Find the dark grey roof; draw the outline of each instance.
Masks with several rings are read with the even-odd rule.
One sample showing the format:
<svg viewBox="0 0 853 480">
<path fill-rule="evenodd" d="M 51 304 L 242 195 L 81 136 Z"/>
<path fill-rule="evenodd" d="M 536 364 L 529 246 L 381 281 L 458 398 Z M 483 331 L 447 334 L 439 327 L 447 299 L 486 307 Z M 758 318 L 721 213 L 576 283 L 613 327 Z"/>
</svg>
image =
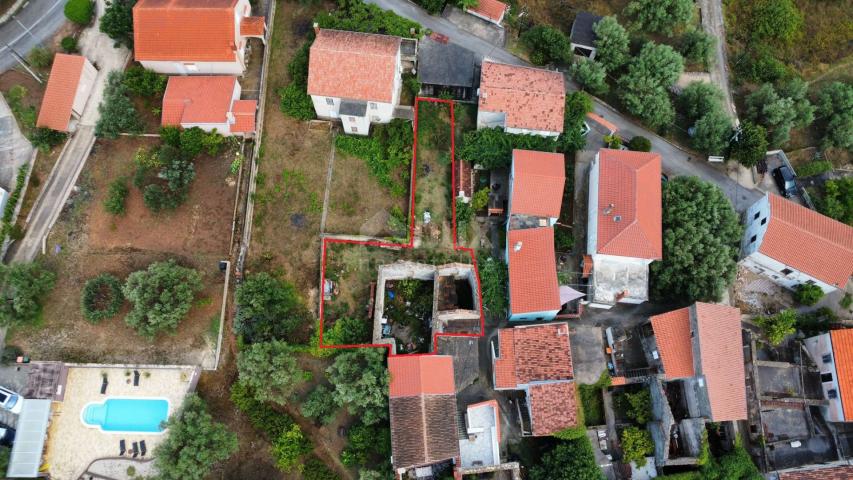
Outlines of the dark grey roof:
<svg viewBox="0 0 853 480">
<path fill-rule="evenodd" d="M 344 115 L 360 117 L 364 117 L 366 113 L 367 109 L 367 102 L 363 101 L 346 100 L 342 100 L 339 111 L 339 115 Z"/>
<path fill-rule="evenodd" d="M 596 37 L 592 27 L 603 17 L 587 12 L 578 12 L 573 23 L 570 38 L 571 36 L 571 42 L 576 44 L 593 47 Z"/>
<path fill-rule="evenodd" d="M 427 37 L 420 42 L 418 54 L 418 78 L 421 83 L 449 86 L 470 87 L 475 86 L 476 70 L 480 62 L 473 52 L 458 45 L 438 42 Z"/>
</svg>

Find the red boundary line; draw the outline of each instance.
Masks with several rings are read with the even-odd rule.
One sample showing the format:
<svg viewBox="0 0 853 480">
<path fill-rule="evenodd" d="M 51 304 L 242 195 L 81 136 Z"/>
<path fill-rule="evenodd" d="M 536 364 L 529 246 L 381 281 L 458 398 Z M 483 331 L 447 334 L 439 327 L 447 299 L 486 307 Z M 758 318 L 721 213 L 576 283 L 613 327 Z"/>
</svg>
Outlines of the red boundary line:
<svg viewBox="0 0 853 480">
<path fill-rule="evenodd" d="M 408 241 L 406 244 L 377 241 L 364 241 L 324 238 L 322 246 L 321 289 L 325 282 L 327 255 L 327 245 L 333 243 L 350 244 L 380 247 L 405 248 L 414 249 L 415 200 L 417 169 L 418 113 L 418 106 L 419 102 L 444 103 L 450 106 L 451 150 L 451 184 L 456 185 L 455 133 L 454 103 L 450 100 L 417 97 L 415 100 L 413 128 L 414 134 L 411 183 L 410 184 L 410 207 Z M 452 237 L 454 250 L 467 252 L 470 256 L 477 280 L 477 292 L 480 308 L 480 334 L 452 333 L 435 333 L 433 341 L 434 348 L 432 352 L 419 354 L 391 354 L 391 346 L 387 344 L 366 344 L 324 345 L 323 340 L 324 318 L 324 302 L 322 289 L 320 293 L 319 320 L 319 348 L 387 348 L 390 356 L 408 356 L 431 355 L 437 354 L 438 342 L 438 337 L 483 337 L 485 328 L 485 320 L 482 301 L 482 292 L 475 250 L 457 245 L 456 204 L 455 197 L 451 196 L 452 216 Z"/>
</svg>

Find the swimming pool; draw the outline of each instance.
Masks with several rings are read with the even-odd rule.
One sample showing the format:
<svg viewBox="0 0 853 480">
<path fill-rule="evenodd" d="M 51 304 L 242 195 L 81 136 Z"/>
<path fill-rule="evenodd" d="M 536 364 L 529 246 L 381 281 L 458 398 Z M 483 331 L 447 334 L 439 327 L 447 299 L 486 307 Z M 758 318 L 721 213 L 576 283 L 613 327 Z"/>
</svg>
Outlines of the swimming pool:
<svg viewBox="0 0 853 480">
<path fill-rule="evenodd" d="M 87 427 L 98 428 L 105 432 L 112 433 L 151 433 L 155 434 L 164 432 L 161 425 L 168 417 L 170 404 L 169 400 L 160 398 L 145 398 L 113 397 L 101 402 L 88 403 L 81 412 L 81 420 Z"/>
</svg>

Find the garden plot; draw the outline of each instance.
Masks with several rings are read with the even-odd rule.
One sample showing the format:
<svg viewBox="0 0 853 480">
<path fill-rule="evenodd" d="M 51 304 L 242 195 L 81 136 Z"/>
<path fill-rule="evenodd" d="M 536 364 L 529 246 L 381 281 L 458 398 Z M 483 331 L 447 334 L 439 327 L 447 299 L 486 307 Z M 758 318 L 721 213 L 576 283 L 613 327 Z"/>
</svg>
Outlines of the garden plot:
<svg viewBox="0 0 853 480">
<path fill-rule="evenodd" d="M 74 195 L 47 239 L 44 263 L 58 274 L 56 286 L 46 299 L 42 320 L 38 325 L 12 330 L 6 343 L 20 347 L 33 358 L 82 362 L 196 364 L 212 368 L 225 276 L 220 272 L 218 262 L 228 257 L 232 215 L 236 192 L 236 179 L 229 173 L 233 154 L 223 153 L 215 157 L 201 155 L 195 159 L 195 179 L 190 185 L 184 203 L 175 209 L 153 213 L 144 205 L 142 192 L 128 181 L 129 193 L 125 202 L 126 213 L 117 217 L 106 212 L 104 204 L 111 183 L 120 178 L 130 179 L 136 170 L 134 156 L 139 148 L 149 149 L 160 142 L 155 139 L 122 138 L 114 141 L 98 141 L 77 184 Z M 85 321 L 81 309 L 81 292 L 86 281 L 103 273 L 110 273 L 122 281 L 132 272 L 146 269 L 150 263 L 171 260 L 182 266 L 197 270 L 201 278 L 201 285 L 186 316 L 173 334 L 161 333 L 152 341 L 147 340 L 122 321 L 131 308 L 126 302 L 116 316 L 94 324 Z"/>
</svg>

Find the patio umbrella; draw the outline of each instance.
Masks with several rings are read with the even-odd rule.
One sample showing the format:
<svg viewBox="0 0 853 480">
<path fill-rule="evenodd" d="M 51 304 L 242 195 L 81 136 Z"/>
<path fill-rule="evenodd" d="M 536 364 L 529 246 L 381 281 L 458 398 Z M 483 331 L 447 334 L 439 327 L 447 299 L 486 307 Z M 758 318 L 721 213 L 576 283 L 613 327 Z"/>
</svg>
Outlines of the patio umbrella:
<svg viewBox="0 0 853 480">
<path fill-rule="evenodd" d="M 559 286 L 559 292 L 561 305 L 564 305 L 572 301 L 585 296 L 585 294 L 574 289 L 568 286 Z"/>
</svg>

